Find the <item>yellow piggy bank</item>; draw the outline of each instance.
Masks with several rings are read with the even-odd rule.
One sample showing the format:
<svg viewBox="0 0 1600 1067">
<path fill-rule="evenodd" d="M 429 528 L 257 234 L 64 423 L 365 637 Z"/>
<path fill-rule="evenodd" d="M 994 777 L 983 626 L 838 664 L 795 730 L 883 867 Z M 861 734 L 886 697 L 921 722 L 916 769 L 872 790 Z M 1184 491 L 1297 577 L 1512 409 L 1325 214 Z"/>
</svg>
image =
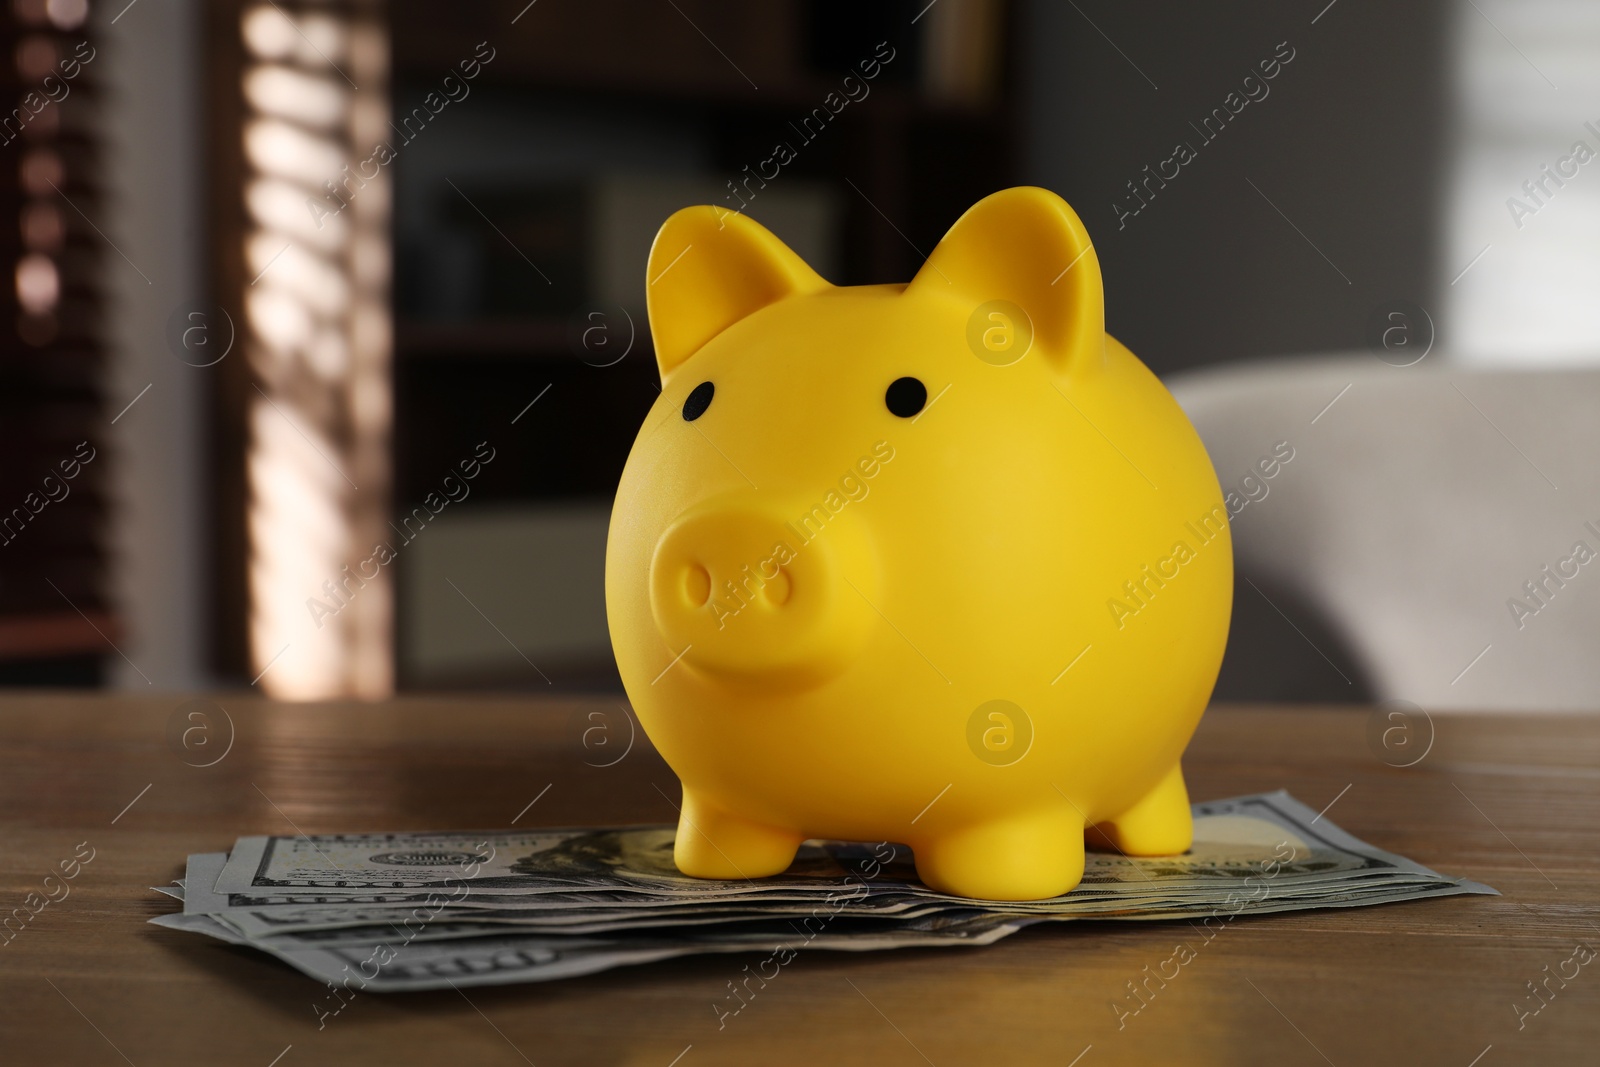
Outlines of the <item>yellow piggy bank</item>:
<svg viewBox="0 0 1600 1067">
<path fill-rule="evenodd" d="M 1040 188 L 1012 188 L 984 199 L 957 221 L 909 284 L 833 287 L 757 222 L 710 206 L 677 211 L 659 230 L 648 264 L 648 310 L 663 387 L 625 465 L 609 530 L 605 584 L 609 625 L 622 678 L 644 729 L 683 783 L 674 859 L 689 876 L 751 879 L 784 871 L 806 838 L 905 842 L 928 886 L 965 897 L 1023 901 L 1065 894 L 1083 878 L 1086 835 L 1131 855 L 1179 854 L 1190 846 L 1193 826 L 1179 759 L 1209 699 L 1224 649 L 1233 592 L 1230 532 L 1218 481 L 1200 439 L 1169 393 L 1137 358 L 1105 332 L 1101 268 L 1083 224 L 1064 200 Z"/>
</svg>

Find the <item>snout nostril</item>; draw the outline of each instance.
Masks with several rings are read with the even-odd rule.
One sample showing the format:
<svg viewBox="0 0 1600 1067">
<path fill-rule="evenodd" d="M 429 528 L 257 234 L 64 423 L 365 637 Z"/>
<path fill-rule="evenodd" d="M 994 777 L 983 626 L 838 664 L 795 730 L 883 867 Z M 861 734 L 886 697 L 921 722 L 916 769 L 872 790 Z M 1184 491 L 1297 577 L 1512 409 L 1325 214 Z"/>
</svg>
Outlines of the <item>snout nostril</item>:
<svg viewBox="0 0 1600 1067">
<path fill-rule="evenodd" d="M 706 568 L 698 564 L 691 564 L 684 570 L 684 592 L 687 600 L 693 607 L 701 607 L 709 602 L 711 594 L 711 576 Z"/>
<path fill-rule="evenodd" d="M 780 568 L 776 576 L 766 582 L 762 590 L 765 597 L 773 607 L 781 607 L 788 602 L 792 593 L 791 580 L 787 571 Z"/>
</svg>

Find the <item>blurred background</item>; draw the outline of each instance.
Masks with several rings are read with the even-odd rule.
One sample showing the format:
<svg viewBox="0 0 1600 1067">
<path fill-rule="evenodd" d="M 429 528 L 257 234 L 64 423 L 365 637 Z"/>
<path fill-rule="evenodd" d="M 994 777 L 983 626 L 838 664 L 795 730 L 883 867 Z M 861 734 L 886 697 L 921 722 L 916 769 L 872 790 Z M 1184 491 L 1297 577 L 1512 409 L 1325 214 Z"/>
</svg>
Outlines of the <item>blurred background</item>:
<svg viewBox="0 0 1600 1067">
<path fill-rule="evenodd" d="M 8 117 L 0 117 L 0 242 L 15 279 L 0 298 L 0 683 L 170 691 L 251 686 L 281 698 L 318 699 L 440 689 L 593 690 L 618 686 L 605 628 L 601 575 L 610 499 L 634 434 L 658 391 L 643 301 L 645 257 L 657 225 L 676 207 L 705 202 L 747 211 L 838 284 L 905 281 L 965 207 L 1000 187 L 1037 183 L 1072 202 L 1094 238 L 1106 281 L 1108 328 L 1171 385 L 1206 439 L 1233 512 L 1240 581 L 1219 698 L 1387 701 L 1431 707 L 1593 707 L 1600 702 L 1600 567 L 1586 566 L 1600 546 L 1600 371 L 1600 5 L 1572 0 L 1160 4 L 1031 0 L 535 1 L 3 0 Z"/>
</svg>

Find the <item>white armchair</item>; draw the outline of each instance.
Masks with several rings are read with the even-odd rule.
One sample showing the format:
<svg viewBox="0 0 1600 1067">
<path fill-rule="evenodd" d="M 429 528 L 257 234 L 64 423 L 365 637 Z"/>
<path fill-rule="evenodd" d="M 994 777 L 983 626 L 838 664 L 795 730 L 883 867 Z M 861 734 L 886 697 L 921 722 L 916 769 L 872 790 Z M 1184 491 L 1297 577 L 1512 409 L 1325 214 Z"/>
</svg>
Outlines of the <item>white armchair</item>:
<svg viewBox="0 0 1600 1067">
<path fill-rule="evenodd" d="M 1331 700 L 1407 700 L 1426 708 L 1600 709 L 1600 370 L 1484 370 L 1453 367 L 1436 355 L 1416 366 L 1396 369 L 1362 353 L 1311 360 L 1222 367 L 1183 375 L 1168 383 L 1203 437 L 1225 491 L 1235 494 L 1236 618 L 1217 695 L 1224 699 Z M 1261 464 L 1278 447 L 1293 459 Z"/>
</svg>

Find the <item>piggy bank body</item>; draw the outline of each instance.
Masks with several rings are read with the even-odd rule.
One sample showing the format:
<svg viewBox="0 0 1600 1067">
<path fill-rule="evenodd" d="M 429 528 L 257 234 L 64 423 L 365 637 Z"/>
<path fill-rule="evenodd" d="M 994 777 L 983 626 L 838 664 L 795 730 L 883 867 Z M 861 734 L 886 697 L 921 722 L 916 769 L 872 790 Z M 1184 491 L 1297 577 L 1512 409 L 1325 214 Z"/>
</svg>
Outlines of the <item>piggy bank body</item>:
<svg viewBox="0 0 1600 1067">
<path fill-rule="evenodd" d="M 607 550 L 607 614 L 622 678 L 644 729 L 683 783 L 675 862 L 689 876 L 750 879 L 783 871 L 807 837 L 905 842 L 926 884 L 962 896 L 1019 901 L 1066 893 L 1082 879 L 1086 838 L 1133 855 L 1177 854 L 1189 847 L 1193 827 L 1179 760 L 1210 696 L 1224 649 L 1233 589 L 1230 535 L 1218 483 L 1201 441 L 1170 395 L 1140 361 L 1105 332 L 1100 267 L 1081 221 L 1054 193 L 1023 187 L 991 195 L 960 218 L 910 284 L 833 287 L 749 218 L 708 207 L 681 210 L 665 223 L 650 254 L 648 303 L 663 389 L 632 450 L 616 497 Z"/>
</svg>

